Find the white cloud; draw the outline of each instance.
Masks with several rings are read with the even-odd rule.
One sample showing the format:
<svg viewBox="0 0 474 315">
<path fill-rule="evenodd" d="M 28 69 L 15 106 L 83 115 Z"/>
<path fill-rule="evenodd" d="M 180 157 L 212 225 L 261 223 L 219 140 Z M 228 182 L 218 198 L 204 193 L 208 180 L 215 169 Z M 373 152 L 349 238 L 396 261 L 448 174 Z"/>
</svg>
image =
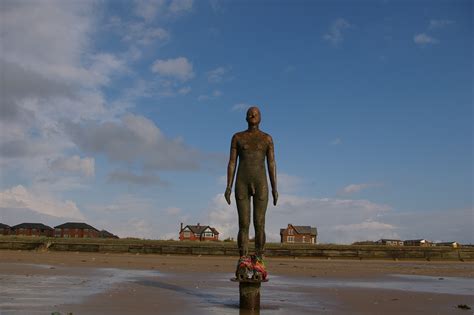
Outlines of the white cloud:
<svg viewBox="0 0 474 315">
<path fill-rule="evenodd" d="M 335 138 L 331 143 L 331 145 L 338 145 L 342 143 L 342 142 L 341 138 Z"/>
<path fill-rule="evenodd" d="M 127 170 L 116 170 L 108 174 L 108 181 L 110 182 L 123 183 L 127 183 L 131 184 L 148 186 L 153 185 L 167 186 L 168 184 L 167 182 L 162 180 L 158 175 L 151 174 L 149 173 L 137 174 Z"/>
<path fill-rule="evenodd" d="M 428 28 L 431 30 L 437 29 L 441 29 L 446 27 L 455 23 L 455 21 L 451 20 L 442 19 L 438 20 L 433 19 L 431 20 L 430 20 Z"/>
<path fill-rule="evenodd" d="M 435 44 L 439 43 L 439 40 L 426 34 L 427 33 L 422 33 L 414 35 L 413 39 L 414 43 L 420 45 Z"/>
<path fill-rule="evenodd" d="M 143 23 L 131 23 L 120 28 L 124 34 L 122 40 L 129 42 L 134 42 L 138 44 L 144 45 L 148 45 L 157 41 L 157 40 L 164 41 L 168 40 L 171 37 L 168 31 L 162 28 L 158 27 L 148 27 Z"/>
<path fill-rule="evenodd" d="M 457 241 L 463 243 L 474 243 L 473 225 L 474 225 L 474 208 L 468 208 L 464 209 L 451 209 L 423 211 L 404 211 L 384 213 L 379 219 L 398 228 L 396 230 L 402 239 L 422 239 L 446 241 Z"/>
<path fill-rule="evenodd" d="M 179 94 L 186 95 L 190 93 L 191 91 L 191 87 L 187 86 L 186 87 L 180 88 L 178 91 Z"/>
<path fill-rule="evenodd" d="M 178 14 L 179 13 L 191 11 L 191 10 L 193 6 L 193 0 L 172 0 L 169 6 L 169 11 L 172 13 Z"/>
<path fill-rule="evenodd" d="M 135 4 L 134 13 L 148 22 L 152 21 L 157 15 L 160 11 L 164 10 L 164 8 L 166 1 L 164 0 L 135 0 L 134 2 Z"/>
<path fill-rule="evenodd" d="M 170 207 L 165 209 L 165 212 L 170 215 L 177 215 L 181 213 L 183 211 L 180 208 L 176 207 Z"/>
<path fill-rule="evenodd" d="M 206 73 L 208 80 L 211 83 L 219 83 L 223 81 L 224 80 L 224 76 L 228 73 L 229 69 L 224 67 L 219 67 L 217 68 L 212 70 Z"/>
<path fill-rule="evenodd" d="M 371 223 L 372 230 L 364 234 L 364 226 L 368 226 L 366 222 L 375 221 L 380 215 L 390 211 L 390 207 L 374 203 L 367 200 L 338 199 L 324 198 L 308 198 L 285 194 L 281 194 L 276 208 L 269 202 L 266 217 L 266 228 L 267 240 L 271 242 L 279 242 L 279 232 L 280 228 L 286 227 L 288 223 L 299 225 L 310 225 L 318 228 L 319 234 L 318 238 L 321 242 L 342 243 L 351 243 L 362 238 L 373 237 L 375 231 L 380 235 L 393 235 L 393 228 L 390 224 L 384 225 L 382 221 L 378 225 Z M 211 225 L 217 228 L 223 238 L 236 237 L 238 230 L 238 218 L 233 193 L 231 206 L 227 205 L 222 193 L 214 197 L 210 203 L 208 212 Z"/>
<path fill-rule="evenodd" d="M 233 105 L 231 109 L 233 111 L 247 111 L 250 107 L 255 106 L 245 103 L 240 103 Z"/>
<path fill-rule="evenodd" d="M 336 225 L 331 228 L 331 232 L 338 235 L 338 238 L 344 240 L 357 240 L 361 241 L 368 240 L 376 241 L 382 238 L 396 239 L 400 239 L 400 237 L 396 230 L 397 230 L 397 227 L 390 224 L 369 220 L 359 223 L 350 224 L 342 225 Z"/>
<path fill-rule="evenodd" d="M 352 184 L 348 185 L 342 189 L 340 193 L 345 194 L 352 194 L 357 193 L 361 191 L 372 187 L 376 187 L 381 186 L 381 184 L 369 183 L 362 183 L 358 184 Z"/>
<path fill-rule="evenodd" d="M 222 94 L 223 93 L 219 90 L 215 90 L 210 94 L 212 95 L 199 95 L 198 97 L 198 101 L 204 101 L 213 100 L 221 96 Z"/>
<path fill-rule="evenodd" d="M 209 3 L 214 13 L 219 13 L 224 11 L 225 10 L 223 6 L 223 1 L 221 0 L 209 0 Z"/>
<path fill-rule="evenodd" d="M 85 218 L 74 202 L 69 200 L 63 201 L 57 199 L 43 191 L 31 191 L 21 185 L 19 185 L 0 192 L 0 208 L 21 209 L 29 209 L 36 212 L 56 217 L 71 218 L 82 220 Z"/>
<path fill-rule="evenodd" d="M 186 170 L 193 170 L 199 168 L 200 156 L 199 152 L 188 147 L 180 138 L 172 139 L 168 139 L 154 123 L 154 122 L 147 118 L 139 115 L 128 114 L 122 117 L 120 121 L 101 122 L 90 122 L 83 124 L 69 123 L 65 124 L 65 129 L 70 137 L 79 148 L 92 154 L 103 154 L 112 161 L 129 163 L 133 162 L 138 163 L 147 169 Z"/>
<path fill-rule="evenodd" d="M 131 237 L 161 239 L 177 238 L 180 222 L 184 222 L 188 221 L 188 216 L 178 207 L 171 207 L 161 208 L 156 205 L 156 201 L 133 194 L 124 194 L 109 203 L 89 205 L 86 208 L 91 215 L 91 220 L 98 225 L 121 237 Z"/>
<path fill-rule="evenodd" d="M 299 187 L 303 184 L 303 179 L 297 176 L 291 175 L 284 173 L 278 173 L 277 176 L 277 184 L 279 193 L 291 193 L 297 191 Z"/>
<path fill-rule="evenodd" d="M 77 173 L 82 174 L 89 177 L 94 176 L 95 170 L 95 162 L 94 158 L 88 157 L 82 158 L 77 155 L 67 157 L 60 157 L 54 160 L 50 164 L 50 168 L 54 171 L 64 172 Z"/>
<path fill-rule="evenodd" d="M 194 77 L 193 67 L 192 63 L 188 61 L 186 57 L 179 57 L 174 59 L 160 60 L 159 59 L 154 62 L 152 66 L 152 72 L 157 73 L 162 76 L 177 79 L 183 81 L 189 80 Z"/>
<path fill-rule="evenodd" d="M 125 61 L 118 56 L 108 53 L 93 52 L 91 38 L 97 18 L 93 13 L 99 4 L 87 1 L 73 3 L 61 1 L 43 1 L 41 2 L 15 2 L 3 3 L 0 12 L 0 28 L 9 32 L 2 32 L 2 42 L 8 44 L 2 46 L 0 57 L 0 66 L 4 75 L 1 80 L 2 90 L 1 105 L 2 135 L 0 139 L 0 163 L 3 170 L 21 169 L 22 175 L 28 178 L 45 176 L 50 170 L 50 164 L 46 161 L 53 161 L 75 146 L 61 128 L 59 121 L 72 121 L 77 122 L 87 119 L 100 119 L 111 116 L 107 109 L 106 102 L 101 90 L 102 86 L 109 84 L 114 76 L 128 71 Z M 92 170 L 92 164 L 86 160 L 77 168 L 86 174 Z M 64 27 L 64 25 L 74 25 L 74 27 Z"/>
<path fill-rule="evenodd" d="M 324 34 L 323 39 L 330 41 L 332 44 L 337 45 L 341 43 L 344 39 L 343 32 L 344 30 L 349 28 L 353 26 L 349 23 L 349 22 L 342 18 L 339 18 L 332 22 L 332 23 L 329 29 L 328 33 Z"/>
<path fill-rule="evenodd" d="M 291 73 L 295 71 L 296 71 L 296 67 L 292 65 L 288 65 L 283 71 L 285 73 Z"/>
</svg>

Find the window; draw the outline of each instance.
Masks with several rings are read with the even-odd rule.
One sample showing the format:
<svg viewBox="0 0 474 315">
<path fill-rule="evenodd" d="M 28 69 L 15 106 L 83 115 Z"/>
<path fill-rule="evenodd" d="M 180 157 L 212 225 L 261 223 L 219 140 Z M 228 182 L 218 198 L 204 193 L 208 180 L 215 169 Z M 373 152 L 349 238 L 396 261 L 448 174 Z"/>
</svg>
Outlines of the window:
<svg viewBox="0 0 474 315">
<path fill-rule="evenodd" d="M 305 237 L 306 236 L 302 236 L 302 242 L 305 243 L 306 242 Z"/>
<path fill-rule="evenodd" d="M 204 237 L 213 237 L 213 233 L 211 232 L 205 232 L 204 235 Z"/>
<path fill-rule="evenodd" d="M 288 229 L 288 235 L 293 235 L 293 229 L 289 228 L 291 229 Z"/>
<path fill-rule="evenodd" d="M 190 237 L 190 232 L 188 231 L 184 231 L 183 233 L 183 237 L 188 238 Z"/>
<path fill-rule="evenodd" d="M 287 242 L 290 243 L 294 243 L 294 236 L 287 236 Z"/>
</svg>

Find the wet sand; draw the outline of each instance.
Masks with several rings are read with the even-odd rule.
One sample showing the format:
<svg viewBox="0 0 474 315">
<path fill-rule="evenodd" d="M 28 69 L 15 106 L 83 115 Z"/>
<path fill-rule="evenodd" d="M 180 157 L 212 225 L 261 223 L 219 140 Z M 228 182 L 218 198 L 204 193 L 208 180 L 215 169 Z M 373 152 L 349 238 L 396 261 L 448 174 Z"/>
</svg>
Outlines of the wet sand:
<svg viewBox="0 0 474 315">
<path fill-rule="evenodd" d="M 55 311 L 65 314 L 159 314 L 238 314 L 238 285 L 229 281 L 235 267 L 237 257 L 175 256 L 62 252 L 20 251 L 0 251 L 0 314 L 50 314 Z M 472 314 L 472 310 L 457 309 L 457 305 L 464 304 L 474 307 L 474 262 L 376 261 L 267 258 L 267 268 L 270 273 L 270 281 L 262 286 L 262 309 L 259 314 L 372 314 Z"/>
</svg>

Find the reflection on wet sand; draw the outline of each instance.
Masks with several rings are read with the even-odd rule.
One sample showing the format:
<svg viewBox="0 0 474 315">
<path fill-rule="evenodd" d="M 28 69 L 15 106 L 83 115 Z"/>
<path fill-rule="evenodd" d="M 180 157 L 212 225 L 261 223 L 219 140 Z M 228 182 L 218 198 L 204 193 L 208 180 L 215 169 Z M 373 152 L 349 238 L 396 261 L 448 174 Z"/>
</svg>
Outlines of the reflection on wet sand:
<svg viewBox="0 0 474 315">
<path fill-rule="evenodd" d="M 62 309 L 60 305 L 67 305 L 67 309 L 79 310 L 74 313 L 101 314 L 126 314 L 132 312 L 140 313 L 137 307 L 142 310 L 159 310 L 163 313 L 185 314 L 192 310 L 193 314 L 248 315 L 286 314 L 290 311 L 294 314 L 312 314 L 329 312 L 344 313 L 341 303 L 358 303 L 350 300 L 353 295 L 374 303 L 365 305 L 369 312 L 383 300 L 396 310 L 398 301 L 416 296 L 441 303 L 442 298 L 449 302 L 448 309 L 452 305 L 470 303 L 474 296 L 474 284 L 472 278 L 456 277 L 441 277 L 410 275 L 387 275 L 369 278 L 335 278 L 291 276 L 272 276 L 269 282 L 262 285 L 260 311 L 239 310 L 238 286 L 230 280 L 231 274 L 200 272 L 162 273 L 155 270 L 132 270 L 126 269 L 74 267 L 8 263 L 0 263 L 0 314 L 27 314 Z M 378 294 L 381 297 L 373 301 L 369 298 Z"/>
</svg>

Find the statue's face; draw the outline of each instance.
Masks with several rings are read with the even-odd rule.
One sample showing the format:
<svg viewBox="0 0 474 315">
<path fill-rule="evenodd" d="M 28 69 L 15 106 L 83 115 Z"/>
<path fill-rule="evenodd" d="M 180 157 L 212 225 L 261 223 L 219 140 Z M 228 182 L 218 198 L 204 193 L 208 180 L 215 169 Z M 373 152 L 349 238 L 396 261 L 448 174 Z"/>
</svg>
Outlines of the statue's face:
<svg viewBox="0 0 474 315">
<path fill-rule="evenodd" d="M 261 119 L 261 115 L 259 109 L 256 107 L 252 107 L 248 109 L 246 117 L 247 122 L 251 125 L 257 125 L 260 123 Z"/>
</svg>

